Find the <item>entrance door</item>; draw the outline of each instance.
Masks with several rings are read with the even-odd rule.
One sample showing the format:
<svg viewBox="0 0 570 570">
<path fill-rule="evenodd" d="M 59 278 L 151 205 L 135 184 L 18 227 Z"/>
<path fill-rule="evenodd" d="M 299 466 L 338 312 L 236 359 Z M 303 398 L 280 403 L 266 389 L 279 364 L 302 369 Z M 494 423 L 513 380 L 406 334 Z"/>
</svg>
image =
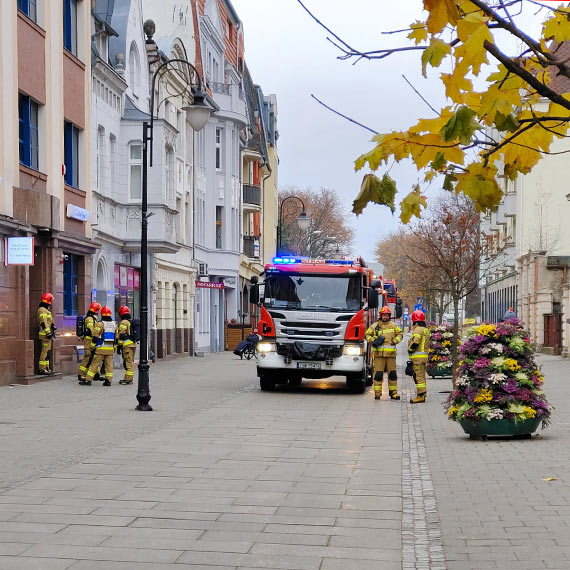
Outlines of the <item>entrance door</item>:
<svg viewBox="0 0 570 570">
<path fill-rule="evenodd" d="M 211 352 L 218 352 L 219 336 L 218 330 L 219 328 L 219 294 L 217 290 L 211 290 L 210 293 L 210 348 Z"/>
<path fill-rule="evenodd" d="M 561 314 L 544 314 L 544 346 L 549 347 L 553 349 L 554 354 L 559 354 L 561 346 Z"/>
</svg>

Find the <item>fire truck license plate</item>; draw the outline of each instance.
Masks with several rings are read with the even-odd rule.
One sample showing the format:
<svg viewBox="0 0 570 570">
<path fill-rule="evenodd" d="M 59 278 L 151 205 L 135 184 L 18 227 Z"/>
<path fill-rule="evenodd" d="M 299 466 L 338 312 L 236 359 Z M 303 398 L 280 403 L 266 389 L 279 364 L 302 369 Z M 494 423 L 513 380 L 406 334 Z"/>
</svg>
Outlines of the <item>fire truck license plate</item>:
<svg viewBox="0 0 570 570">
<path fill-rule="evenodd" d="M 316 370 L 321 369 L 321 363 L 317 362 L 297 362 L 297 368 L 300 369 L 314 369 Z"/>
</svg>

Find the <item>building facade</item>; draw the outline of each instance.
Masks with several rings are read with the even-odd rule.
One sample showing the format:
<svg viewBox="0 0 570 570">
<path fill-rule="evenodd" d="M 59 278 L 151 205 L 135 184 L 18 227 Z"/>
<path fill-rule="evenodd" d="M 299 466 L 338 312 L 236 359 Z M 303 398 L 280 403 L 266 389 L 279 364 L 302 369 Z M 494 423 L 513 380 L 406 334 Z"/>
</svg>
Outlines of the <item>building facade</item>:
<svg viewBox="0 0 570 570">
<path fill-rule="evenodd" d="M 34 375 L 38 351 L 36 312 L 43 291 L 51 291 L 55 298 L 53 307 L 58 333 L 51 355 L 51 368 L 57 372 L 69 373 L 77 369 L 74 337 L 76 315 L 84 312 L 91 299 L 92 256 L 96 249 L 91 232 L 92 214 L 90 156 L 90 103 L 91 5 L 85 0 L 20 0 L 0 3 L 0 75 L 0 234 L 2 262 L 0 268 L 0 385 L 23 380 Z M 20 241 L 6 239 L 17 238 L 28 238 Z"/>
<path fill-rule="evenodd" d="M 216 110 L 204 129 L 196 134 L 194 155 L 195 163 L 195 257 L 199 276 L 196 285 L 196 305 L 195 316 L 197 349 L 202 352 L 225 351 L 225 323 L 238 322 L 240 302 L 239 274 L 241 243 L 241 175 L 243 139 L 242 131 L 248 124 L 245 94 L 243 87 L 243 35 L 241 23 L 229 0 L 200 0 L 193 3 L 196 20 L 196 42 L 197 62 L 202 70 L 205 84 Z"/>
</svg>

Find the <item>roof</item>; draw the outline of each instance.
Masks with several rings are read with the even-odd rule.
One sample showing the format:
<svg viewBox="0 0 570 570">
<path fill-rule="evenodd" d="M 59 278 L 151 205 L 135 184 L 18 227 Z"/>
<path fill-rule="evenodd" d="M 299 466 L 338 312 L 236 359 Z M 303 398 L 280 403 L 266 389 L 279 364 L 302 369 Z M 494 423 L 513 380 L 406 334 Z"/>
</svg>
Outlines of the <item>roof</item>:
<svg viewBox="0 0 570 570">
<path fill-rule="evenodd" d="M 125 102 L 123 116 L 124 119 L 135 120 L 150 120 L 150 115 L 140 110 L 130 98 L 127 94 L 125 97 Z"/>
<path fill-rule="evenodd" d="M 314 260 L 284 257 L 285 258 L 275 258 L 273 263 L 265 265 L 266 272 L 279 271 L 283 271 L 291 273 L 297 273 L 297 272 L 318 274 L 323 275 L 349 275 L 355 272 L 360 273 L 369 273 L 373 271 L 369 268 L 361 265 L 358 261 L 348 260 Z M 285 262 L 281 262 L 278 260 L 292 260 Z"/>
</svg>

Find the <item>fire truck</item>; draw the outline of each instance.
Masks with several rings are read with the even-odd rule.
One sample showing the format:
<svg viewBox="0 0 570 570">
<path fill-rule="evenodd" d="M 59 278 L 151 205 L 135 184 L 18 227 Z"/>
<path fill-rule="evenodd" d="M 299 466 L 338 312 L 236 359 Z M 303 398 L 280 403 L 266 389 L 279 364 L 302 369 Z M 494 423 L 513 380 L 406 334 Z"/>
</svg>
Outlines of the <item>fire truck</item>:
<svg viewBox="0 0 570 570">
<path fill-rule="evenodd" d="M 335 376 L 345 376 L 348 387 L 354 392 L 361 393 L 372 383 L 372 367 L 370 351 L 364 338 L 366 329 L 374 322 L 377 308 L 385 304 L 381 276 L 376 276 L 363 260 L 330 260 L 287 257 L 278 257 L 265 267 L 263 282 L 252 285 L 250 300 L 261 305 L 258 333 L 262 337 L 257 346 L 257 372 L 262 390 L 273 390 L 278 383 L 297 385 L 304 379 L 320 379 Z"/>
</svg>

